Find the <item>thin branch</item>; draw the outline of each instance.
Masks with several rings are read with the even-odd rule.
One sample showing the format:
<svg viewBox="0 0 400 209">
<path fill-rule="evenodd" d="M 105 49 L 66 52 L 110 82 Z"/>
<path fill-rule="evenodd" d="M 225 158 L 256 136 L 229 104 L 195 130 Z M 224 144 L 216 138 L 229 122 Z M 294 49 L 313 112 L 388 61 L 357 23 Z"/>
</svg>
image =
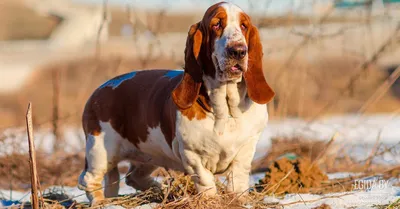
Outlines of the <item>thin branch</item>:
<svg viewBox="0 0 400 209">
<path fill-rule="evenodd" d="M 395 69 L 395 70 L 379 87 L 369 99 L 364 104 L 359 110 L 358 113 L 360 114 L 365 113 L 366 110 L 372 105 L 373 105 L 381 99 L 387 92 L 394 83 L 400 76 L 400 66 Z"/>
<path fill-rule="evenodd" d="M 97 55 L 100 51 L 100 38 L 102 33 L 104 29 L 104 27 L 107 23 L 107 6 L 108 0 L 103 0 L 102 13 L 102 21 L 99 27 L 97 32 L 96 43 L 96 53 Z"/>
<path fill-rule="evenodd" d="M 39 209 L 38 189 L 40 190 L 38 185 L 39 181 L 36 164 L 36 155 L 34 141 L 33 133 L 32 112 L 32 108 L 31 103 L 29 103 L 26 115 L 26 119 L 27 131 L 29 147 L 29 158 L 30 172 L 31 180 L 32 208 L 35 209 Z"/>
</svg>

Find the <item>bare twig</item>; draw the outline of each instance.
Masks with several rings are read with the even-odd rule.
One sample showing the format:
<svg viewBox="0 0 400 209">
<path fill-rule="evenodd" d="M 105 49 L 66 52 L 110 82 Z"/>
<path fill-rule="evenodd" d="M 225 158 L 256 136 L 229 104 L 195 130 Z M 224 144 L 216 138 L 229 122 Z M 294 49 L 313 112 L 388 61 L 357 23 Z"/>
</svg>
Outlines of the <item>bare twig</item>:
<svg viewBox="0 0 400 209">
<path fill-rule="evenodd" d="M 39 183 L 37 172 L 36 161 L 36 157 L 34 141 L 33 134 L 32 114 L 32 110 L 31 103 L 29 103 L 26 115 L 27 132 L 28 136 L 29 150 L 30 173 L 31 177 L 31 181 L 32 201 L 32 206 L 34 209 L 38 209 L 39 207 L 38 192 L 38 181 Z"/>
<path fill-rule="evenodd" d="M 310 165 L 308 169 L 308 171 L 312 168 L 319 159 L 323 159 L 322 158 L 326 153 L 326 152 L 331 145 L 335 140 L 338 135 L 338 134 L 336 131 L 330 140 L 327 144 L 323 149 L 323 151 L 319 153 L 319 154 L 313 161 Z"/>
<path fill-rule="evenodd" d="M 296 56 L 300 51 L 300 49 L 307 45 L 311 40 L 312 42 L 314 35 L 312 34 L 307 35 L 309 36 L 304 36 L 304 38 L 300 44 L 295 47 L 289 56 L 289 57 L 282 67 L 282 70 L 280 74 L 277 75 L 276 79 L 279 79 L 283 72 L 282 71 L 284 71 L 283 69 L 288 69 L 287 67 L 290 65 Z M 312 25 L 320 25 L 324 23 L 328 18 L 333 11 L 334 11 L 334 7 L 332 7 L 324 13 L 324 15 L 314 24 Z"/>
<path fill-rule="evenodd" d="M 340 195 L 327 196 L 311 200 L 309 200 L 303 201 L 305 200 L 291 202 L 283 204 L 280 205 L 285 206 L 287 206 L 297 204 L 304 203 L 302 204 L 307 203 L 309 203 L 316 202 L 321 200 L 328 199 L 340 198 L 344 196 L 352 195 L 355 193 L 349 192 L 351 193 L 338 194 Z"/>
<path fill-rule="evenodd" d="M 387 92 L 394 83 L 400 76 L 400 66 L 395 69 L 395 70 L 381 85 L 367 101 L 363 105 L 359 110 L 358 113 L 361 114 L 365 112 L 368 108 L 369 107 L 374 104 L 382 98 Z"/>
<path fill-rule="evenodd" d="M 150 36 L 147 44 L 147 48 L 145 53 L 139 53 L 138 56 L 141 64 L 141 68 L 146 68 L 149 63 L 153 62 L 163 55 L 159 54 L 155 57 L 154 52 L 157 47 L 160 48 L 160 43 L 161 43 L 159 35 L 160 35 L 163 21 L 165 18 L 167 10 L 163 9 L 159 11 L 156 17 L 156 21 L 153 27 L 151 27 L 150 23 L 150 14 L 147 14 L 148 21 L 147 25 L 142 22 L 135 12 L 134 8 L 133 8 L 128 5 L 127 9 L 128 19 L 134 32 L 133 35 L 134 44 L 136 45 L 136 48 L 139 48 L 138 37 L 138 32 L 139 28 L 143 28 L 147 31 Z"/>
<path fill-rule="evenodd" d="M 63 143 L 61 142 L 62 138 L 60 137 L 59 130 L 59 110 L 60 90 L 60 83 L 59 85 L 60 79 L 60 71 L 56 69 L 53 69 L 52 74 L 53 94 L 53 118 L 52 120 L 53 132 L 55 139 L 56 143 L 54 143 L 53 148 L 55 152 L 58 152 Z"/>
<path fill-rule="evenodd" d="M 373 148 L 371 151 L 370 156 L 369 156 L 365 165 L 365 170 L 368 170 L 371 165 L 371 164 L 373 157 L 375 157 L 377 153 L 379 146 L 379 142 L 381 137 L 382 131 L 381 129 L 378 134 L 377 139 Z"/>
<path fill-rule="evenodd" d="M 101 23 L 97 32 L 96 43 L 96 55 L 98 55 L 100 51 L 100 38 L 105 26 L 107 23 L 107 6 L 108 0 L 103 0 L 102 22 Z"/>
</svg>

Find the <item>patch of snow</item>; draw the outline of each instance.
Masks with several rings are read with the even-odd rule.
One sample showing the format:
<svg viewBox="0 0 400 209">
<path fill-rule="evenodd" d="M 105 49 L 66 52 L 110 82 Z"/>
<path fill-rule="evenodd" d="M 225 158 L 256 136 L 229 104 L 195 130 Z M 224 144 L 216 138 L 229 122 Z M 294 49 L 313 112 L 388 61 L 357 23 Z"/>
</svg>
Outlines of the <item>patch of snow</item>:
<svg viewBox="0 0 400 209">
<path fill-rule="evenodd" d="M 331 179 L 337 179 L 346 178 L 359 175 L 359 173 L 343 172 L 339 172 L 335 173 L 327 174 L 328 178 Z"/>
<path fill-rule="evenodd" d="M 157 207 L 159 205 L 156 203 L 151 203 L 147 204 L 135 207 L 134 209 L 152 209 Z"/>
<path fill-rule="evenodd" d="M 124 207 L 116 205 L 109 205 L 101 208 L 105 209 L 126 209 Z"/>
<path fill-rule="evenodd" d="M 388 188 L 372 190 L 370 191 L 361 191 L 338 193 L 332 193 L 323 195 L 303 194 L 287 194 L 284 198 L 279 200 L 279 203 L 285 205 L 285 208 L 290 209 L 307 209 L 318 206 L 322 204 L 327 204 L 336 209 L 347 208 L 353 207 L 354 208 L 371 208 L 375 205 L 389 204 L 399 198 L 400 187 L 388 187 Z M 269 201 L 268 197 L 265 201 Z"/>
<path fill-rule="evenodd" d="M 14 153 L 28 153 L 28 142 L 26 133 L 25 129 L 17 128 L 11 128 L 6 130 L 1 134 L 6 138 L 0 142 L 0 156 L 9 154 Z M 65 139 L 63 146 L 65 152 L 70 153 L 75 153 L 80 152 L 84 150 L 85 144 L 85 138 L 82 130 L 74 127 L 65 127 L 63 134 L 63 139 Z M 36 149 L 45 152 L 43 153 L 51 154 L 53 151 L 53 146 L 55 142 L 55 138 L 50 128 L 41 128 L 34 132 L 35 145 Z"/>
<path fill-rule="evenodd" d="M 344 145 L 348 149 L 355 145 L 366 145 L 370 147 L 359 147 L 357 151 L 352 151 L 353 154 L 360 154 L 359 158 L 365 158 L 371 152 L 368 152 L 379 139 L 379 143 L 387 145 L 394 145 L 400 143 L 400 117 L 391 115 L 370 115 L 366 116 L 348 115 L 331 117 L 319 119 L 312 122 L 308 122 L 300 119 L 293 119 L 289 118 L 284 120 L 274 121 L 270 120 L 265 130 L 262 134 L 259 142 L 257 146 L 257 151 L 255 158 L 262 157 L 271 145 L 271 138 L 276 137 L 289 137 L 298 136 L 313 140 L 330 140 L 336 133 L 335 144 Z M 399 159 L 393 159 L 393 155 L 387 156 L 386 155 L 383 160 L 392 164 L 400 162 Z"/>
</svg>

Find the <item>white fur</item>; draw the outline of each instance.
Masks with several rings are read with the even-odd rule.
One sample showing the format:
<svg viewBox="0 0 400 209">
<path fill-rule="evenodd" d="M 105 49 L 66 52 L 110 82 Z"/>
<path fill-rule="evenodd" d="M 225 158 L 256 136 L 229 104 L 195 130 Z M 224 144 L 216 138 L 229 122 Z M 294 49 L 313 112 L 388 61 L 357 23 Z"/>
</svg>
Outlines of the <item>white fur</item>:
<svg viewBox="0 0 400 209">
<path fill-rule="evenodd" d="M 210 99 L 215 119 L 214 130 L 218 135 L 222 135 L 224 132 L 226 123 L 229 116 L 229 109 L 226 101 L 227 93 L 227 83 L 225 82 L 220 82 L 215 80 L 208 76 L 204 76 L 203 79 L 205 83 L 205 84 L 209 90 Z"/>
<path fill-rule="evenodd" d="M 215 119 L 214 115 L 209 114 L 207 118 L 203 120 L 190 120 L 185 117 L 179 117 L 177 123 L 178 123 L 177 130 L 178 131 L 177 140 L 181 141 L 179 148 L 182 156 L 182 160 L 186 170 L 191 174 L 198 174 L 198 179 L 194 179 L 197 184 L 197 188 L 201 191 L 211 188 L 210 193 L 215 192 L 215 187 L 213 174 L 218 173 L 222 173 L 227 170 L 232 172 L 234 176 L 239 176 L 244 179 L 240 180 L 232 191 L 241 192 L 247 189 L 249 185 L 242 182 L 248 182 L 248 177 L 251 163 L 254 153 L 256 144 L 262 130 L 265 126 L 267 121 L 267 113 L 265 105 L 252 104 L 249 109 L 245 110 L 239 121 L 242 125 L 238 127 L 236 119 L 232 118 L 227 119 L 225 131 L 223 135 L 217 135 L 213 130 Z M 234 168 L 231 164 L 234 163 Z"/>
<path fill-rule="evenodd" d="M 159 126 L 155 128 L 148 128 L 148 136 L 146 142 L 140 142 L 139 147 L 140 151 L 146 154 L 151 159 L 147 163 L 153 164 L 164 167 L 173 169 L 175 170 L 184 171 L 180 161 L 179 155 L 175 155 L 176 150 L 170 148 Z M 175 143 L 177 142 L 172 142 Z"/>
<path fill-rule="evenodd" d="M 227 91 L 228 105 L 231 116 L 236 119 L 239 120 L 242 115 L 242 111 L 240 110 L 239 106 L 241 99 L 240 92 L 239 94 L 238 87 L 238 83 L 234 82 L 228 82 L 227 85 Z"/>
<path fill-rule="evenodd" d="M 87 170 L 82 173 L 79 178 L 79 188 L 87 191 L 88 198 L 93 202 L 95 202 L 104 198 L 104 194 L 97 189 L 101 187 L 104 176 L 106 176 L 106 184 L 115 183 L 105 188 L 107 196 L 114 196 L 118 194 L 119 187 L 114 184 L 118 185 L 119 175 L 115 175 L 115 168 L 120 159 L 118 154 L 120 150 L 120 142 L 122 138 L 111 126 L 109 123 L 104 123 L 100 122 L 101 130 L 100 134 L 96 136 L 92 135 L 87 135 L 86 146 L 86 157 L 88 164 Z M 110 172 L 108 176 L 108 172 Z"/>
<path fill-rule="evenodd" d="M 241 31 L 240 22 L 240 14 L 242 10 L 234 4 L 229 3 L 225 3 L 221 5 L 225 10 L 227 14 L 227 24 L 221 37 L 215 40 L 214 51 L 212 54 L 212 58 L 216 71 L 216 80 L 209 78 L 205 78 L 210 82 L 206 82 L 206 86 L 210 91 L 211 104 L 214 110 L 214 114 L 216 118 L 214 127 L 214 131 L 219 135 L 223 135 L 227 119 L 231 116 L 237 119 L 241 117 L 242 113 L 238 107 L 241 98 L 239 96 L 237 89 L 237 83 L 241 81 L 241 77 L 238 79 L 230 79 L 226 73 L 228 65 L 227 61 L 228 61 L 226 50 L 229 45 L 236 44 L 246 44 L 246 40 Z M 244 66 L 247 66 L 248 56 L 244 57 Z M 228 97 L 228 102 L 226 101 L 226 97 Z M 237 125 L 240 125 L 239 119 Z"/>
</svg>

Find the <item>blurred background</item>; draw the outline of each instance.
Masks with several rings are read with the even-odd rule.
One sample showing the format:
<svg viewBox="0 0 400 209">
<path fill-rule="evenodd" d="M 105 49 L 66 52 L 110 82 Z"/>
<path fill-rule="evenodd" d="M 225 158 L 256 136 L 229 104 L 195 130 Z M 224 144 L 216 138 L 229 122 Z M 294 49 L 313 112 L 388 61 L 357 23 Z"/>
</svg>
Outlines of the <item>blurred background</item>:
<svg viewBox="0 0 400 209">
<path fill-rule="evenodd" d="M 25 153 L 27 148 L 12 149 L 17 139 L 25 139 L 25 115 L 28 102 L 33 102 L 33 121 L 39 148 L 48 153 L 77 150 L 81 153 L 84 141 L 82 134 L 80 120 L 85 102 L 95 88 L 114 76 L 133 70 L 159 68 L 182 69 L 186 36 L 190 26 L 199 21 L 207 8 L 218 1 L 210 0 L 103 0 L 0 0 L 0 140 L 2 153 Z M 377 128 L 396 117 L 400 110 L 400 68 L 400 25 L 400 0 L 233 0 L 249 15 L 260 30 L 264 53 L 264 71 L 266 78 L 277 94 L 274 100 L 268 106 L 270 117 L 270 131 L 265 134 L 265 140 L 277 136 L 278 131 L 292 133 L 300 127 L 312 127 L 314 121 L 332 118 L 326 127 L 314 125 L 314 129 L 323 130 L 323 138 L 329 138 L 337 130 L 338 118 L 358 124 L 367 121 L 369 126 L 358 127 L 345 139 L 364 138 L 354 133 L 362 132 L 374 140 L 381 129 Z M 396 127 L 400 123 L 398 119 L 385 137 L 392 143 L 398 141 L 399 132 Z M 367 130 L 375 128 L 372 135 Z M 79 157 L 79 169 L 83 162 Z M 325 131 L 327 126 L 331 128 L 329 132 Z"/>
<path fill-rule="evenodd" d="M 119 74 L 137 69 L 162 68 L 182 68 L 186 34 L 190 25 L 199 21 L 207 8 L 217 1 L 183 0 L 152 0 L 148 1 L 98 0 L 1 0 L 0 8 L 0 129 L 22 125 L 28 100 L 33 102 L 35 123 L 44 124 L 53 122 L 78 125 L 85 101 L 95 88 L 108 79 Z M 370 113 L 392 112 L 399 108 L 400 85 L 396 82 L 390 85 L 389 91 L 381 90 L 376 101 L 365 104 L 400 63 L 399 37 L 397 33 L 400 13 L 398 0 L 360 0 L 356 1 L 310 0 L 264 0 L 256 1 L 239 0 L 233 1 L 251 15 L 255 24 L 260 28 L 264 49 L 264 68 L 267 79 L 277 92 L 277 96 L 269 108 L 271 117 L 278 120 L 287 117 L 317 117 L 328 114 L 338 114 L 353 113 L 360 111 Z"/>
</svg>

